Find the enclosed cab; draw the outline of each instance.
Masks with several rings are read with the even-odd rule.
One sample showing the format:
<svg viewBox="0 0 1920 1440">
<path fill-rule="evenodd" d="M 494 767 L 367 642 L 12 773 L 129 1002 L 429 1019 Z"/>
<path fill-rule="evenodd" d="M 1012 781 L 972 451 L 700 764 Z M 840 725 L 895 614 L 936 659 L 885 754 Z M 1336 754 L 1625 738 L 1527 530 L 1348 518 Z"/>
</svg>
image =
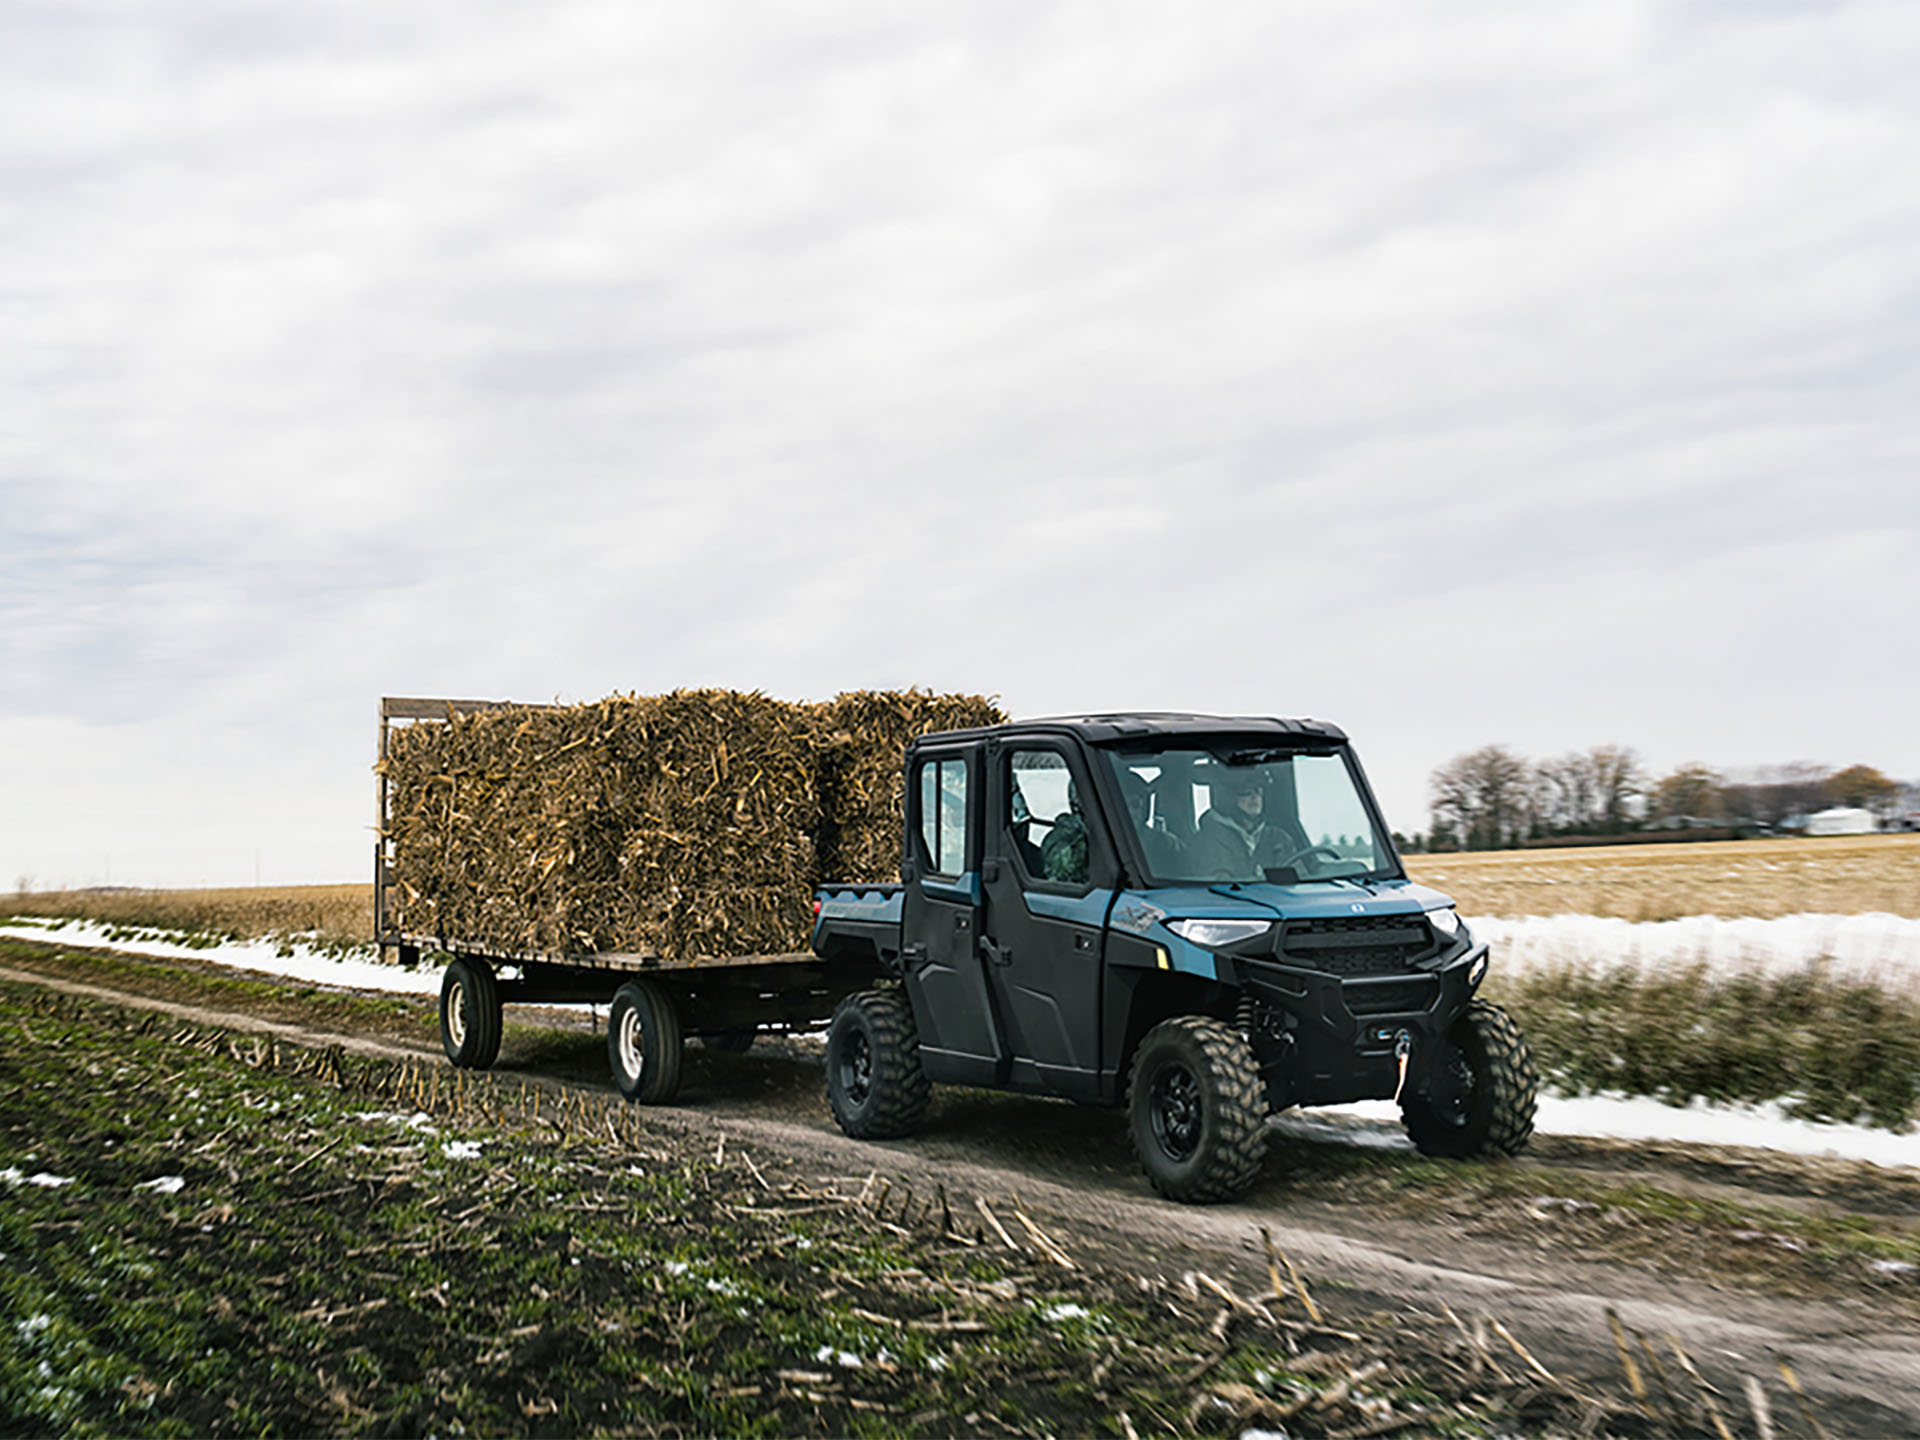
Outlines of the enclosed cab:
<svg viewBox="0 0 1920 1440">
<path fill-rule="evenodd" d="M 812 944 L 822 958 L 872 962 L 898 981 L 842 1001 L 828 1035 L 828 1095 L 840 1125 L 855 1136 L 903 1135 L 918 1125 L 931 1081 L 1010 1090 L 1128 1107 L 1135 1147 L 1155 1187 L 1179 1200 L 1227 1199 L 1250 1185 L 1262 1157 L 1266 1116 L 1287 1107 L 1397 1098 L 1413 1141 L 1426 1153 L 1457 1156 L 1519 1151 L 1531 1133 L 1536 1081 L 1523 1039 L 1505 1012 L 1474 997 L 1489 960 L 1445 896 L 1408 879 L 1354 751 L 1339 728 L 1318 721 L 1136 714 L 1037 721 L 923 737 L 906 754 L 902 884 L 823 890 Z"/>
</svg>

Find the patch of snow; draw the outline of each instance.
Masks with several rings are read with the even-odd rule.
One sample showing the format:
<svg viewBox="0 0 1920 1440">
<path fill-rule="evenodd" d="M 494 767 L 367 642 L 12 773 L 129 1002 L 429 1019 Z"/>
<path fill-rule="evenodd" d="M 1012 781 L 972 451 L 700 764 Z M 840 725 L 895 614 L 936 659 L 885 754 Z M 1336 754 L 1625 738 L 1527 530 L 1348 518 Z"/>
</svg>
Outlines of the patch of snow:
<svg viewBox="0 0 1920 1440">
<path fill-rule="evenodd" d="M 56 1189 L 76 1183 L 74 1178 L 56 1175 L 45 1171 L 37 1172 L 31 1175 L 26 1175 L 16 1167 L 9 1167 L 0 1171 L 0 1183 L 4 1183 L 11 1187 L 17 1187 L 23 1184 L 50 1189 Z"/>
<path fill-rule="evenodd" d="M 1579 914 L 1512 918 L 1466 917 L 1475 938 L 1492 945 L 1494 969 L 1515 974 L 1560 967 L 1593 970 L 1624 966 L 1643 971 L 1668 970 L 1702 963 L 1716 975 L 1788 972 L 1825 960 L 1834 975 L 1869 982 L 1893 992 L 1920 990 L 1920 919 L 1877 913 L 1853 915 L 1801 914 L 1769 919 L 1692 916 L 1667 921 L 1641 922 Z"/>
<path fill-rule="evenodd" d="M 152 1180 L 135 1185 L 135 1190 L 149 1190 L 161 1194 L 175 1194 L 182 1190 L 186 1183 L 183 1177 L 175 1175 L 163 1175 Z"/>
<path fill-rule="evenodd" d="M 864 1365 L 862 1357 L 849 1351 L 837 1350 L 832 1344 L 822 1344 L 815 1354 L 815 1361 L 821 1363 L 833 1363 L 842 1368 L 851 1369 L 861 1369 Z"/>
<path fill-rule="evenodd" d="M 1041 1312 L 1041 1318 L 1050 1323 L 1057 1323 L 1064 1320 L 1087 1318 L 1091 1313 L 1081 1305 L 1071 1302 L 1065 1302 L 1048 1307 Z"/>
<path fill-rule="evenodd" d="M 1821 1123 L 1788 1116 L 1777 1101 L 1762 1105 L 1713 1105 L 1699 1099 L 1682 1108 L 1652 1098 L 1611 1095 L 1571 1097 L 1541 1094 L 1535 1130 L 1543 1134 L 1733 1146 L 1869 1161 L 1882 1166 L 1920 1169 L 1920 1133 L 1904 1134 L 1856 1125 Z M 1399 1109 L 1390 1101 L 1368 1101 L 1346 1106 L 1286 1112 L 1268 1123 L 1285 1133 L 1397 1150 L 1412 1149 L 1400 1125 Z"/>
<path fill-rule="evenodd" d="M 30 1341 L 46 1331 L 52 1324 L 51 1316 L 43 1312 L 18 1323 L 16 1327 L 19 1338 L 24 1342 Z"/>
<path fill-rule="evenodd" d="M 450 1141 L 442 1146 L 444 1156 L 455 1159 L 475 1159 L 480 1157 L 483 1141 Z"/>
<path fill-rule="evenodd" d="M 299 943 L 276 940 L 228 941 L 203 948 L 185 942 L 185 938 L 167 939 L 166 932 L 142 930 L 138 937 L 110 938 L 126 928 L 86 920 L 55 921 L 16 916 L 0 927 L 0 937 L 103 948 L 157 958 L 194 960 L 332 987 L 388 993 L 438 994 L 442 980 L 438 970 L 409 970 L 374 960 L 372 946 L 365 947 L 363 955 L 342 957 Z"/>
</svg>

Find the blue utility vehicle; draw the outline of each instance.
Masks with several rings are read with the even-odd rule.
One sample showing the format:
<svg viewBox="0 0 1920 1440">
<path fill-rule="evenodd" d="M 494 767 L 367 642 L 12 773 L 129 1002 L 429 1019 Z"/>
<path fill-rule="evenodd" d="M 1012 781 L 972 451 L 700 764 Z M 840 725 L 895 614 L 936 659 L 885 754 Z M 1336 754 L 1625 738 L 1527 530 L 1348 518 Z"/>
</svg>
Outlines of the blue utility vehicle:
<svg viewBox="0 0 1920 1440">
<path fill-rule="evenodd" d="M 1426 1154 L 1461 1157 L 1520 1151 L 1532 1131 L 1537 1081 L 1524 1039 L 1505 1011 L 1475 997 L 1489 960 L 1445 895 L 1408 879 L 1354 751 L 1338 727 L 1313 720 L 1128 714 L 1031 721 L 922 737 L 906 752 L 904 849 L 901 884 L 830 886 L 818 893 L 812 951 L 837 972 L 885 977 L 839 1001 L 827 1033 L 827 1094 L 838 1124 L 853 1137 L 905 1136 L 921 1123 L 932 1082 L 992 1088 L 1128 1108 L 1133 1145 L 1154 1187 L 1174 1200 L 1211 1202 L 1241 1194 L 1259 1171 L 1267 1115 L 1289 1107 L 1396 1098 L 1412 1141 Z"/>
</svg>

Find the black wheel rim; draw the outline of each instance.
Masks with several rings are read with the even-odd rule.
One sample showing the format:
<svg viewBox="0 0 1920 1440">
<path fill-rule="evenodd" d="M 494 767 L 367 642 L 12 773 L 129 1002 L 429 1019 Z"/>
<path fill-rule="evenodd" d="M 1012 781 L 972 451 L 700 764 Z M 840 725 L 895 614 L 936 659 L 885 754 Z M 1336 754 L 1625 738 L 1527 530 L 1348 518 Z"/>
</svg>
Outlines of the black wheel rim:
<svg viewBox="0 0 1920 1440">
<path fill-rule="evenodd" d="M 1173 1161 L 1183 1162 L 1191 1158 L 1198 1149 L 1203 1125 L 1202 1101 L 1199 1082 L 1193 1071 L 1182 1064 L 1166 1064 L 1155 1073 L 1150 1089 L 1149 1110 L 1154 1138 L 1164 1154 Z"/>
<path fill-rule="evenodd" d="M 842 1050 L 838 1069 L 841 1091 L 850 1103 L 857 1107 L 865 1103 L 872 1087 L 872 1053 L 868 1037 L 864 1031 L 856 1029 L 847 1035 Z"/>
</svg>

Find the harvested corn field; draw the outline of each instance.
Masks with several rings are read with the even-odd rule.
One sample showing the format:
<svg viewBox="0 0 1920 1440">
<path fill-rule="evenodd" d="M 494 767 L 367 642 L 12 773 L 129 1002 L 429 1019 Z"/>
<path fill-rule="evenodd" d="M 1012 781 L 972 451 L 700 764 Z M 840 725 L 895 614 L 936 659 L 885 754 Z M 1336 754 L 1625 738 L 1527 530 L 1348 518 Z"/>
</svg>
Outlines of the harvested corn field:
<svg viewBox="0 0 1920 1440">
<path fill-rule="evenodd" d="M 1920 834 L 1879 835 L 1415 855 L 1406 858 L 1410 876 L 1453 895 L 1465 914 L 1483 916 L 1583 914 L 1635 921 L 1658 921 L 1696 915 L 1767 918 L 1799 914 L 1860 914 L 1875 912 L 1920 918 Z"/>
<path fill-rule="evenodd" d="M 806 949 L 812 889 L 823 880 L 880 880 L 897 876 L 901 820 L 900 756 L 909 739 L 929 731 L 995 722 L 1004 717 L 986 698 L 918 692 L 852 693 L 823 704 L 779 701 L 756 693 L 691 689 L 653 697 L 615 697 L 583 705 L 490 707 L 390 729 L 381 764 L 387 795 L 384 833 L 394 880 L 388 895 L 389 921 L 406 933 L 441 936 L 511 954 L 623 952 L 682 959 L 721 955 L 790 953 Z"/>
</svg>

